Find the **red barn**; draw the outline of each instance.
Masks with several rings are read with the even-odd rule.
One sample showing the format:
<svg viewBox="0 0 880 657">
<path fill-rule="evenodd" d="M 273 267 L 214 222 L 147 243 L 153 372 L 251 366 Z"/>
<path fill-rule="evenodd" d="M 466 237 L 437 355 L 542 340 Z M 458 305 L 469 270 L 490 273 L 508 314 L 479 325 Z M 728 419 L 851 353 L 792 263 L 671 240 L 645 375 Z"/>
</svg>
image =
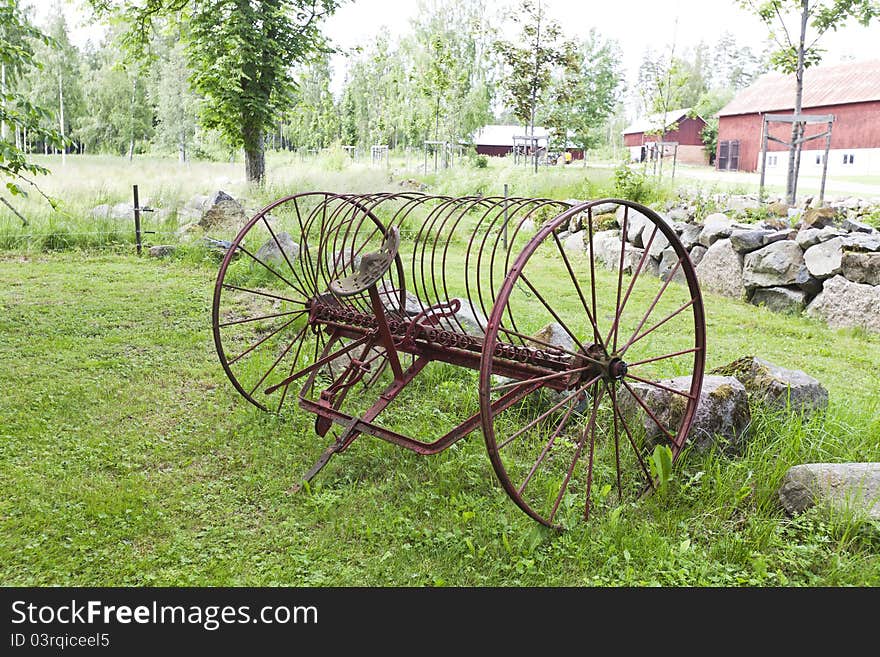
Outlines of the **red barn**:
<svg viewBox="0 0 880 657">
<path fill-rule="evenodd" d="M 828 174 L 857 175 L 880 175 L 880 59 L 809 68 L 804 72 L 803 113 L 814 115 L 834 115 L 828 163 Z M 751 86 L 743 90 L 719 112 L 717 169 L 757 171 L 761 163 L 762 123 L 764 114 L 792 114 L 795 92 L 795 76 L 773 73 L 761 77 Z M 821 175 L 825 148 L 825 138 L 804 142 L 801 157 L 801 173 Z M 787 146 L 769 140 L 767 151 L 767 173 L 787 171 L 788 156 Z M 767 134 L 789 141 L 791 133 L 791 124 L 769 123 Z M 820 134 L 827 129 L 827 123 L 806 125 L 806 135 Z"/>
<path fill-rule="evenodd" d="M 631 161 L 643 161 L 659 141 L 678 142 L 677 161 L 694 164 L 707 164 L 707 157 L 700 133 L 707 123 L 699 116 L 690 116 L 691 107 L 667 111 L 665 117 L 661 114 L 650 115 L 635 122 L 623 131 L 624 145 L 629 148 Z M 662 129 L 664 130 L 662 137 L 656 133 Z M 677 123 L 674 130 L 668 129 Z"/>
</svg>

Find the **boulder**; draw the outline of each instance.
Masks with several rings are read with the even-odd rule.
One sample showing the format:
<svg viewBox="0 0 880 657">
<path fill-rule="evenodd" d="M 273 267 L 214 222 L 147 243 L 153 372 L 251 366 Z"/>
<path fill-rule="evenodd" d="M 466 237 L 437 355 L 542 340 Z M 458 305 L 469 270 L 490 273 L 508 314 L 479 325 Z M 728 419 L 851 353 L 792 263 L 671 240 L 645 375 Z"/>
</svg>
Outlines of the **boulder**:
<svg viewBox="0 0 880 657">
<path fill-rule="evenodd" d="M 856 232 L 869 234 L 874 232 L 874 228 L 869 225 L 850 218 L 845 218 L 841 225 L 843 229 L 849 232 Z"/>
<path fill-rule="evenodd" d="M 806 308 L 806 313 L 810 316 L 822 319 L 832 328 L 851 327 L 860 327 L 873 331 L 880 332 L 880 286 L 873 286 L 849 281 L 840 274 L 825 281 L 822 290 Z"/>
<path fill-rule="evenodd" d="M 536 229 L 536 225 L 533 219 L 529 218 L 525 218 L 522 222 L 519 227 L 519 231 L 523 233 L 529 234 L 535 232 Z"/>
<path fill-rule="evenodd" d="M 790 409 L 798 413 L 808 414 L 828 408 L 828 392 L 819 381 L 800 370 L 792 370 L 780 367 L 763 359 L 749 356 L 735 361 L 725 366 L 716 369 L 711 373 L 734 376 L 744 385 L 752 402 L 760 402 L 775 408 Z"/>
<path fill-rule="evenodd" d="M 807 296 L 812 297 L 822 291 L 822 281 L 812 276 L 805 265 L 799 269 L 795 279 L 795 285 L 806 293 Z"/>
<path fill-rule="evenodd" d="M 702 224 L 685 224 L 680 235 L 680 240 L 686 249 L 690 249 L 698 243 L 699 236 L 703 229 Z"/>
<path fill-rule="evenodd" d="M 203 211 L 198 223 L 206 229 L 225 228 L 239 228 L 247 222 L 247 217 L 241 205 L 229 195 L 222 191 L 217 191 L 209 197 L 203 206 Z"/>
<path fill-rule="evenodd" d="M 801 248 L 805 250 L 821 242 L 820 236 L 821 230 L 817 228 L 806 228 L 800 230 L 795 236 L 795 241 Z"/>
<path fill-rule="evenodd" d="M 620 265 L 622 242 L 619 235 L 612 236 L 608 235 L 598 239 L 600 234 L 596 234 L 594 238 L 595 250 L 595 258 L 597 262 L 602 262 L 606 269 L 616 271 Z M 627 242 L 623 258 L 623 270 L 627 273 L 632 273 L 638 265 L 644 250 Z"/>
<path fill-rule="evenodd" d="M 745 255 L 742 277 L 743 283 L 746 288 L 785 286 L 795 283 L 797 273 L 804 262 L 803 252 L 794 241 L 788 240 L 774 243 Z"/>
<path fill-rule="evenodd" d="M 805 291 L 797 287 L 791 287 L 775 286 L 773 287 L 763 287 L 755 289 L 750 301 L 754 305 L 759 306 L 763 306 L 775 312 L 788 313 L 799 313 L 805 306 L 807 295 Z"/>
<path fill-rule="evenodd" d="M 788 240 L 794 240 L 797 233 L 796 229 L 788 228 L 776 230 L 765 236 L 763 240 L 763 245 L 768 245 L 779 241 Z"/>
<path fill-rule="evenodd" d="M 701 286 L 707 290 L 731 297 L 740 298 L 745 294 L 742 269 L 742 256 L 733 249 L 728 238 L 713 242 L 695 269 Z"/>
<path fill-rule="evenodd" d="M 574 340 L 562 326 L 555 322 L 551 322 L 542 328 L 533 335 L 537 340 L 550 345 L 557 346 L 565 350 L 573 352 L 577 352 L 577 346 Z M 538 347 L 540 345 L 531 345 Z"/>
<path fill-rule="evenodd" d="M 394 286 L 392 282 L 387 279 L 383 279 L 381 283 L 377 288 L 383 307 L 386 312 L 400 313 L 400 294 L 399 289 Z M 403 314 L 411 317 L 417 315 L 423 310 L 423 306 L 418 297 L 411 292 L 407 290 L 404 295 L 404 303 Z"/>
<path fill-rule="evenodd" d="M 792 208 L 788 204 L 776 201 L 778 202 L 769 203 L 766 207 L 766 209 L 769 214 L 781 217 L 788 217 L 788 211 Z"/>
<path fill-rule="evenodd" d="M 660 259 L 662 257 L 663 253 L 670 245 L 670 243 L 666 236 L 659 229 L 651 242 L 649 250 L 649 255 L 654 258 Z M 647 240 L 649 239 L 649 235 L 643 235 L 645 241 L 645 245 L 647 248 Z"/>
<path fill-rule="evenodd" d="M 829 226 L 833 224 L 837 211 L 830 207 L 814 208 L 810 207 L 804 212 L 801 219 L 802 227 L 813 228 L 820 228 Z"/>
<path fill-rule="evenodd" d="M 567 251 L 579 253 L 583 253 L 585 248 L 585 235 L 586 231 L 572 232 L 562 240 L 563 244 L 563 248 Z"/>
<path fill-rule="evenodd" d="M 811 275 L 820 279 L 824 279 L 840 273 L 843 248 L 843 237 L 835 237 L 827 241 L 817 244 L 807 249 L 802 256 Z"/>
<path fill-rule="evenodd" d="M 707 251 L 707 248 L 701 245 L 695 245 L 690 251 L 689 255 L 692 265 L 695 267 L 700 263 Z"/>
<path fill-rule="evenodd" d="M 593 252 L 593 256 L 596 261 L 605 263 L 612 259 L 615 252 L 619 262 L 621 237 L 619 230 L 609 230 L 593 234 L 593 240 L 592 244 Z M 582 250 L 589 250 L 588 233 L 584 231 L 582 236 L 584 243 Z"/>
<path fill-rule="evenodd" d="M 288 269 L 287 264 L 293 265 L 299 255 L 300 247 L 287 232 L 280 232 L 275 235 L 276 240 L 271 237 L 260 247 L 255 255 L 260 260 L 269 264 Z M 287 259 L 285 262 L 285 255 Z"/>
<path fill-rule="evenodd" d="M 689 434 L 689 441 L 700 453 L 712 447 L 720 437 L 724 450 L 735 452 L 741 447 L 751 420 L 746 389 L 735 377 L 708 375 L 704 376 L 697 408 Z M 634 382 L 629 384 L 638 396 L 670 433 L 677 431 L 686 409 L 686 398 L 682 396 L 648 384 Z M 657 442 L 663 435 L 662 431 L 626 389 L 622 387 L 619 396 L 622 412 L 631 417 L 637 417 L 650 443 Z M 657 381 L 660 385 L 683 392 L 689 392 L 691 384 L 690 375 Z"/>
<path fill-rule="evenodd" d="M 731 232 L 730 238 L 731 246 L 739 253 L 747 253 L 758 249 L 765 245 L 765 239 L 775 231 L 764 229 L 736 229 Z"/>
<path fill-rule="evenodd" d="M 874 286 L 880 286 L 880 252 L 866 252 L 844 251 L 841 260 L 841 272 L 844 277 L 849 280 L 858 283 L 862 283 Z"/>
<path fill-rule="evenodd" d="M 733 230 L 733 222 L 722 213 L 709 214 L 705 219 L 703 228 L 698 238 L 698 242 L 707 247 L 719 240 L 729 237 Z"/>
<path fill-rule="evenodd" d="M 457 333 L 463 333 L 482 338 L 485 334 L 485 329 L 488 320 L 475 306 L 471 308 L 471 302 L 463 298 L 450 299 L 450 301 L 458 300 L 460 304 L 459 310 L 451 317 L 444 317 L 439 320 L 438 327 L 445 330 Z"/>
<path fill-rule="evenodd" d="M 657 274 L 664 282 L 668 279 L 679 260 L 678 255 L 671 246 L 664 250 L 661 258 L 658 264 Z M 682 284 L 686 284 L 686 279 L 682 268 L 680 265 L 674 274 L 674 281 Z"/>
<path fill-rule="evenodd" d="M 156 245 L 149 248 L 148 255 L 150 257 L 158 258 L 162 258 L 166 257 L 170 255 L 175 251 L 176 247 L 172 245 Z"/>
<path fill-rule="evenodd" d="M 624 221 L 624 214 L 626 214 L 626 221 L 627 225 L 626 236 L 627 241 L 639 247 L 643 247 L 642 234 L 645 227 L 653 224 L 647 217 L 632 208 L 621 205 L 616 209 L 617 222 L 622 230 Z M 651 230 L 649 228 L 649 235 Z"/>
<path fill-rule="evenodd" d="M 798 514 L 817 504 L 830 506 L 838 511 L 866 514 L 871 519 L 880 520 L 880 462 L 868 463 L 812 463 L 793 466 L 784 475 L 778 493 L 781 504 L 791 514 Z"/>
<path fill-rule="evenodd" d="M 674 221 L 687 222 L 689 218 L 689 214 L 686 208 L 676 207 L 668 211 L 667 215 L 670 221 Z"/>
<path fill-rule="evenodd" d="M 871 252 L 880 251 L 880 233 L 865 234 L 863 233 L 850 233 L 841 237 L 843 247 L 848 250 L 859 251 L 869 251 Z"/>
<path fill-rule="evenodd" d="M 606 202 L 608 203 L 603 203 L 593 206 L 592 211 L 594 218 L 598 215 L 612 214 L 616 212 L 619 206 L 617 203 L 611 202 Z"/>
</svg>

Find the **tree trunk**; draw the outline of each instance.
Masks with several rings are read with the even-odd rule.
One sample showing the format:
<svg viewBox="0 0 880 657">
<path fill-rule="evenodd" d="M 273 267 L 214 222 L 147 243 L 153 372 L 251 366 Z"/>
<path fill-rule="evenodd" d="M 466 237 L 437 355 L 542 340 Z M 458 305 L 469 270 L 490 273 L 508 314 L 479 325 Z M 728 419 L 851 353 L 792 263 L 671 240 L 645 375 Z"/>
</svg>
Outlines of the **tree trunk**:
<svg viewBox="0 0 880 657">
<path fill-rule="evenodd" d="M 5 109 L 6 103 L 5 97 L 6 95 L 6 68 L 5 63 L 0 63 L 0 101 Z M 5 121 L 1 121 L 0 124 L 0 139 L 6 140 L 7 136 L 7 125 Z"/>
<path fill-rule="evenodd" d="M 184 128 L 181 128 L 179 133 L 178 142 L 178 151 L 179 163 L 186 163 L 186 141 L 185 132 Z"/>
<path fill-rule="evenodd" d="M 801 145 L 799 141 L 803 133 L 803 125 L 795 120 L 792 125 L 786 188 L 786 202 L 790 205 L 796 205 L 796 192 Z M 804 56 L 807 26 L 810 13 L 809 0 L 802 0 L 801 27 L 797 55 L 797 65 L 795 73 L 796 79 L 796 92 L 794 112 L 795 117 L 801 115 L 803 90 Z"/>
<path fill-rule="evenodd" d="M 137 78 L 133 76 L 132 83 L 132 90 L 130 103 L 129 130 L 129 145 L 128 156 L 129 162 L 133 160 L 134 145 L 135 141 L 134 126 L 134 117 L 136 97 Z"/>
<path fill-rule="evenodd" d="M 62 139 L 61 149 L 62 165 L 66 164 L 66 146 L 63 142 L 65 135 L 64 104 L 63 95 L 63 82 L 60 75 L 58 79 L 59 87 L 59 106 L 60 110 L 59 114 L 60 132 Z"/>
<path fill-rule="evenodd" d="M 246 181 L 262 184 L 265 177 L 265 156 L 263 131 L 257 126 L 249 126 L 243 131 L 244 143 Z"/>
</svg>

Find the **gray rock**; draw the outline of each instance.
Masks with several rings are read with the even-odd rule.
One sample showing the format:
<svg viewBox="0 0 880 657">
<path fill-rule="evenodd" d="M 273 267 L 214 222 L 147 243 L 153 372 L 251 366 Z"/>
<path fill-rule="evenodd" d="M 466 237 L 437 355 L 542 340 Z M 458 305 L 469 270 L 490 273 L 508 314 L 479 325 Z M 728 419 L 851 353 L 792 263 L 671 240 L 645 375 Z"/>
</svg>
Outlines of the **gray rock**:
<svg viewBox="0 0 880 657">
<path fill-rule="evenodd" d="M 743 284 L 742 261 L 743 257 L 734 251 L 728 238 L 713 242 L 695 269 L 702 288 L 730 297 L 741 298 L 746 292 Z"/>
<path fill-rule="evenodd" d="M 769 245 L 746 255 L 744 259 L 744 264 L 742 277 L 743 283 L 746 288 L 783 286 L 795 283 L 797 273 L 804 262 L 803 252 L 794 241 L 781 241 Z"/>
<path fill-rule="evenodd" d="M 821 229 L 815 228 L 806 228 L 800 230 L 795 237 L 795 241 L 801 248 L 805 250 L 817 244 L 821 241 L 820 237 Z"/>
<path fill-rule="evenodd" d="M 804 261 L 810 273 L 815 277 L 821 279 L 825 279 L 841 272 L 843 241 L 841 237 L 834 237 L 834 238 L 811 247 L 806 250 L 803 255 Z"/>
<path fill-rule="evenodd" d="M 593 216 L 612 213 L 616 212 L 619 206 L 617 203 L 609 202 L 607 203 L 602 203 L 593 207 L 592 212 Z"/>
<path fill-rule="evenodd" d="M 689 255 L 692 265 L 695 267 L 701 262 L 708 249 L 701 245 L 695 245 L 690 251 Z"/>
<path fill-rule="evenodd" d="M 326 263 L 327 271 L 331 277 L 343 277 L 353 273 L 358 270 L 361 262 L 361 254 L 355 254 L 353 261 L 350 257 L 350 252 L 345 254 L 344 250 L 337 250 L 334 254 L 326 253 Z"/>
<path fill-rule="evenodd" d="M 689 215 L 688 210 L 684 208 L 676 207 L 669 210 L 667 215 L 670 221 L 674 221 L 685 222 L 689 219 Z"/>
<path fill-rule="evenodd" d="M 487 319 L 475 306 L 471 308 L 471 302 L 463 298 L 450 299 L 450 302 L 456 300 L 460 303 L 460 308 L 451 318 L 445 317 L 441 318 L 438 323 L 438 327 L 445 330 L 457 333 L 462 333 L 482 338 L 485 334 L 485 328 L 487 323 Z"/>
<path fill-rule="evenodd" d="M 627 206 L 622 205 L 617 208 L 616 213 L 618 225 L 623 229 L 624 218 L 624 214 L 626 214 L 627 229 L 626 234 L 626 240 L 638 247 L 644 247 L 642 233 L 645 227 L 649 225 L 649 233 L 650 235 L 652 222 L 645 216 L 639 212 Z M 644 239 L 649 239 L 646 235 Z"/>
<path fill-rule="evenodd" d="M 860 327 L 880 333 L 880 286 L 873 286 L 850 281 L 839 274 L 825 281 L 822 292 L 808 305 L 805 312 L 810 316 L 822 319 L 832 328 L 851 327 Z"/>
<path fill-rule="evenodd" d="M 222 191 L 217 191 L 209 197 L 203 206 L 203 211 L 198 223 L 207 229 L 220 228 L 235 229 L 247 222 L 247 217 L 241 205 L 229 195 Z"/>
<path fill-rule="evenodd" d="M 663 252 L 670 246 L 670 242 L 666 237 L 659 229 L 651 242 L 649 250 L 649 255 L 654 258 L 661 259 Z M 645 240 L 649 239 L 649 236 L 643 235 Z"/>
<path fill-rule="evenodd" d="M 774 231 L 764 237 L 763 244 L 768 245 L 779 241 L 788 240 L 794 240 L 797 231 L 790 228 L 783 229 Z"/>
<path fill-rule="evenodd" d="M 751 419 L 746 388 L 735 377 L 706 375 L 703 379 L 698 405 L 689 434 L 689 439 L 694 448 L 702 453 L 720 441 L 724 451 L 735 452 L 741 448 Z M 678 430 L 686 409 L 686 401 L 684 397 L 651 385 L 634 382 L 629 384 L 663 426 L 673 434 Z M 637 417 L 644 429 L 649 442 L 657 442 L 663 435 L 662 431 L 626 389 L 622 388 L 619 399 L 623 414 Z M 657 381 L 663 386 L 684 392 L 690 392 L 691 376 Z"/>
<path fill-rule="evenodd" d="M 845 249 L 857 251 L 869 251 L 871 252 L 880 251 L 880 233 L 865 234 L 863 233 L 851 233 L 841 237 L 842 243 Z"/>
<path fill-rule="evenodd" d="M 795 287 L 789 287 L 775 286 L 777 287 L 756 288 L 750 300 L 753 305 L 759 306 L 763 306 L 775 312 L 790 313 L 799 313 L 805 306 L 807 294 L 802 289 Z"/>
<path fill-rule="evenodd" d="M 730 236 L 733 230 L 733 222 L 722 213 L 714 213 L 705 218 L 703 228 L 698 238 L 698 242 L 704 246 L 709 247 L 717 241 L 726 238 Z"/>
<path fill-rule="evenodd" d="M 805 265 L 799 269 L 795 279 L 795 285 L 806 293 L 807 296 L 812 297 L 822 291 L 822 281 L 812 276 Z"/>
<path fill-rule="evenodd" d="M 280 232 L 275 235 L 277 241 L 271 237 L 260 247 L 255 255 L 258 259 L 271 265 L 275 265 L 283 268 L 287 268 L 287 261 L 291 266 L 296 260 L 300 251 L 300 247 L 287 232 Z M 285 256 L 288 258 L 285 262 Z"/>
<path fill-rule="evenodd" d="M 613 259 L 613 254 L 616 254 L 619 261 L 621 236 L 619 230 L 611 230 L 607 231 L 602 231 L 594 234 L 592 245 L 593 252 L 592 257 L 599 262 L 605 263 Z M 583 233 L 584 245 L 584 249 L 589 253 L 590 245 L 588 239 L 588 233 Z"/>
<path fill-rule="evenodd" d="M 680 235 L 680 240 L 686 249 L 691 249 L 694 245 L 698 244 L 698 239 L 704 227 L 700 224 L 686 224 Z"/>
<path fill-rule="evenodd" d="M 166 257 L 170 255 L 175 251 L 176 247 L 172 245 L 156 245 L 149 248 L 148 255 L 149 257 L 162 258 Z"/>
<path fill-rule="evenodd" d="M 533 219 L 529 218 L 525 218 L 522 222 L 519 227 L 519 231 L 523 233 L 529 234 L 535 232 L 536 229 L 536 225 Z"/>
<path fill-rule="evenodd" d="M 383 279 L 381 283 L 377 288 L 384 310 L 388 312 L 400 313 L 400 294 L 399 289 L 394 286 L 392 282 L 387 279 Z M 404 303 L 403 314 L 411 317 L 417 315 L 424 309 L 422 304 L 416 295 L 406 289 L 404 296 Z"/>
<path fill-rule="evenodd" d="M 843 276 L 849 280 L 858 283 L 862 283 L 874 286 L 880 285 L 880 252 L 862 252 L 844 251 L 841 260 L 841 271 Z"/>
<path fill-rule="evenodd" d="M 567 251 L 581 253 L 583 253 L 585 248 L 585 231 L 570 233 L 563 241 L 563 248 Z"/>
<path fill-rule="evenodd" d="M 758 249 L 766 244 L 765 240 L 769 235 L 773 234 L 773 231 L 764 229 L 756 229 L 752 230 L 742 229 L 736 229 L 731 232 L 730 239 L 731 244 L 735 251 L 739 253 L 747 253 Z"/>
<path fill-rule="evenodd" d="M 538 331 L 532 336 L 544 343 L 558 347 L 571 352 L 577 352 L 577 347 L 575 341 L 561 325 L 555 322 L 551 322 Z M 531 345 L 535 347 L 541 345 Z"/>
<path fill-rule="evenodd" d="M 778 492 L 780 503 L 791 514 L 798 514 L 817 504 L 830 506 L 838 511 L 866 514 L 871 519 L 880 520 L 880 463 L 814 463 L 792 466 L 784 476 Z"/>
<path fill-rule="evenodd" d="M 712 372 L 736 377 L 745 387 L 752 402 L 760 402 L 775 408 L 785 409 L 789 408 L 798 413 L 808 414 L 826 409 L 828 404 L 828 392 L 820 382 L 802 371 L 783 368 L 763 359 L 749 356 L 739 359 Z"/>
<path fill-rule="evenodd" d="M 803 227 L 820 228 L 832 225 L 837 211 L 829 207 L 821 208 L 810 208 L 805 211 L 801 219 Z"/>
<path fill-rule="evenodd" d="M 662 257 L 658 265 L 657 275 L 664 281 L 668 279 L 679 260 L 679 257 L 671 246 L 663 251 Z M 674 275 L 674 281 L 682 284 L 686 284 L 686 279 L 681 266 L 679 266 Z"/>
<path fill-rule="evenodd" d="M 595 253 L 596 260 L 603 263 L 606 269 L 616 271 L 620 265 L 621 253 L 623 246 L 619 233 L 615 235 L 607 235 L 612 231 L 608 231 L 599 239 L 600 234 L 594 235 Z M 626 242 L 625 251 L 623 257 L 623 268 L 624 272 L 632 273 L 640 260 L 644 250 Z"/>
<path fill-rule="evenodd" d="M 841 225 L 843 229 L 849 232 L 856 232 L 869 234 L 874 232 L 874 228 L 869 225 L 850 218 L 845 218 Z"/>
</svg>

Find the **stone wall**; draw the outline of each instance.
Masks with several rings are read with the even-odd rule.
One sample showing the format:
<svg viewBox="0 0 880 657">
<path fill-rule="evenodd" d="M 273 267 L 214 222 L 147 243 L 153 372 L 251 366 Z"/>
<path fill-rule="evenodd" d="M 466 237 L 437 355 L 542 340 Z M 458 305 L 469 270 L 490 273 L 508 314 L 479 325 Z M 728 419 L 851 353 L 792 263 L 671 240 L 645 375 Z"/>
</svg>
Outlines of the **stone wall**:
<svg viewBox="0 0 880 657">
<path fill-rule="evenodd" d="M 801 207 L 791 208 L 777 199 L 760 204 L 754 196 L 718 195 L 710 199 L 688 198 L 686 193 L 661 214 L 673 228 L 687 250 L 695 267 L 702 289 L 747 301 L 778 312 L 802 313 L 822 319 L 833 327 L 859 327 L 880 333 L 880 232 L 866 222 L 880 216 L 880 205 L 857 198 L 835 199 L 821 207 L 814 207 L 810 197 Z M 618 208 L 615 228 L 594 234 L 595 257 L 615 269 L 620 258 L 620 231 L 622 227 L 622 208 Z M 678 257 L 659 232 L 651 243 L 645 269 L 665 279 L 671 272 Z M 650 236 L 647 219 L 630 210 L 626 237 L 636 263 Z M 579 231 L 562 234 L 566 245 L 582 245 L 584 236 Z M 700 214 L 698 208 L 707 206 L 723 210 Z M 635 264 L 625 260 L 624 267 L 631 269 Z"/>
</svg>

